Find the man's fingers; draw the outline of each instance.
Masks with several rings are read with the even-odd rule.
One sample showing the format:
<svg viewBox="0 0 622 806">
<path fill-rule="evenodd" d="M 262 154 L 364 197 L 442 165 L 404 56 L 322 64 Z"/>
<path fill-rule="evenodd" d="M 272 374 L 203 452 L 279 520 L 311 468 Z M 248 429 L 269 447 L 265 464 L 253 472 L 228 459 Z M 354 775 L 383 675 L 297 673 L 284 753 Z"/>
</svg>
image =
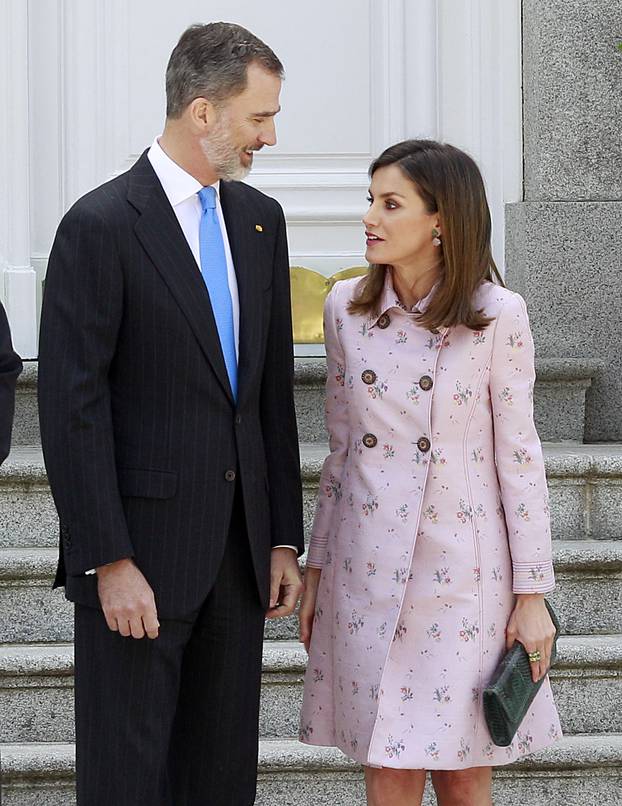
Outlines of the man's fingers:
<svg viewBox="0 0 622 806">
<path fill-rule="evenodd" d="M 271 610 L 276 607 L 279 597 L 280 587 L 282 576 L 282 574 L 275 574 L 271 576 L 270 595 L 270 601 L 269 606 Z"/>
<path fill-rule="evenodd" d="M 160 625 L 155 612 L 154 612 L 147 615 L 143 616 L 143 624 L 147 635 L 150 639 L 154 639 L 158 638 L 159 634 L 159 627 Z"/>
<path fill-rule="evenodd" d="M 131 637 L 131 630 L 130 623 L 127 618 L 117 618 L 118 627 L 120 635 L 124 637 Z"/>
<path fill-rule="evenodd" d="M 293 613 L 298 599 L 298 587 L 296 586 L 290 585 L 284 588 L 285 593 L 281 598 L 281 603 L 282 607 L 280 609 L 283 615 L 288 615 Z"/>
<path fill-rule="evenodd" d="M 145 632 L 143 624 L 142 617 L 138 616 L 134 616 L 130 621 L 130 626 L 131 634 L 134 639 L 141 639 L 145 637 Z"/>
<path fill-rule="evenodd" d="M 112 631 L 118 631 L 118 624 L 116 618 L 110 616 L 104 611 L 105 618 L 108 628 Z"/>
</svg>

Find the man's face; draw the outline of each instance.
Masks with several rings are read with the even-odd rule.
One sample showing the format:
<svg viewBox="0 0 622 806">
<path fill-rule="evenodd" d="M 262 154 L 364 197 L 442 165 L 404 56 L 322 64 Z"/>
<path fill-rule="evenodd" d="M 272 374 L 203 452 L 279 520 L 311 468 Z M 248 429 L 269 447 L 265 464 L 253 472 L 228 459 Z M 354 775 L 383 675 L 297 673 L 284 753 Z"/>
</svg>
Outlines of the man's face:
<svg viewBox="0 0 622 806">
<path fill-rule="evenodd" d="M 274 117 L 280 111 L 279 96 L 282 82 L 279 77 L 255 63 L 250 63 L 247 72 L 247 86 L 243 92 L 225 101 L 220 109 L 216 123 L 210 132 L 201 142 L 205 155 L 220 178 L 224 180 L 241 180 L 252 170 L 253 152 L 259 150 L 265 145 L 274 145 L 276 141 Z"/>
</svg>

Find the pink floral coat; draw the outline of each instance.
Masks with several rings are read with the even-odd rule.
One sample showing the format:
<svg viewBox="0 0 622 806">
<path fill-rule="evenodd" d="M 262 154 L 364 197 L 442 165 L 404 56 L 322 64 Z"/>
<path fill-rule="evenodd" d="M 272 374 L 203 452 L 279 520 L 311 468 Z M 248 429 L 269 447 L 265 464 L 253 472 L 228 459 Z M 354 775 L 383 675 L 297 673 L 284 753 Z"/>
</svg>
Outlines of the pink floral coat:
<svg viewBox="0 0 622 806">
<path fill-rule="evenodd" d="M 505 764 L 556 741 L 562 733 L 547 678 L 509 748 L 498 748 L 491 741 L 483 715 L 482 692 L 505 649 L 505 629 L 518 592 L 548 592 L 554 588 L 547 488 L 542 453 L 533 418 L 534 350 L 524 300 L 517 294 L 489 282 L 481 283 L 474 302 L 495 320 L 480 333 L 461 326 L 433 333 L 419 326 L 397 299 L 387 272 L 380 317 L 368 318 L 348 314 L 346 307 L 359 278 L 338 282 L 325 302 L 325 329 L 328 371 L 326 410 L 331 449 L 323 469 L 307 564 L 322 568 L 301 717 L 301 741 L 311 744 L 334 745 L 359 762 L 378 767 L 449 769 Z M 418 304 L 423 311 L 434 291 Z"/>
</svg>

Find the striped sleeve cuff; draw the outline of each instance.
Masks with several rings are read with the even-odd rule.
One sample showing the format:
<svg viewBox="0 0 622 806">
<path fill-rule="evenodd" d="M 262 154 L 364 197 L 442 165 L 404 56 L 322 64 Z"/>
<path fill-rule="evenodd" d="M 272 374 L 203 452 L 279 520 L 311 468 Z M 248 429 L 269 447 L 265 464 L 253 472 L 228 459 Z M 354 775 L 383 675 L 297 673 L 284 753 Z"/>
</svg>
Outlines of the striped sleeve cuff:
<svg viewBox="0 0 622 806">
<path fill-rule="evenodd" d="M 327 545 L 328 543 L 328 536 L 322 536 L 312 535 L 308 551 L 306 562 L 306 567 L 322 568 L 324 564 Z"/>
<path fill-rule="evenodd" d="M 547 593 L 552 591 L 555 587 L 554 571 L 552 562 L 551 561 L 537 563 L 513 562 L 513 593 Z"/>
</svg>

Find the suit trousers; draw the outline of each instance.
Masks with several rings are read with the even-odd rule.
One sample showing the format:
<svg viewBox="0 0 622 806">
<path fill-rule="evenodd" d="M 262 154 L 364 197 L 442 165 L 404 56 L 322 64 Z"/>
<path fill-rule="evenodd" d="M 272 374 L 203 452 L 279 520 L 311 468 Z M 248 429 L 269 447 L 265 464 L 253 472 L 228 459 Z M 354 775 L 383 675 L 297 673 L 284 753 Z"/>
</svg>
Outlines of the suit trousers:
<svg viewBox="0 0 622 806">
<path fill-rule="evenodd" d="M 101 610 L 75 605 L 76 766 L 77 806 L 252 806 L 255 800 L 258 748 L 258 722 L 264 617 L 252 563 L 240 492 L 236 492 L 232 520 L 217 580 L 198 612 L 184 620 L 162 620 L 157 640 L 126 638 L 108 628 Z"/>
</svg>

